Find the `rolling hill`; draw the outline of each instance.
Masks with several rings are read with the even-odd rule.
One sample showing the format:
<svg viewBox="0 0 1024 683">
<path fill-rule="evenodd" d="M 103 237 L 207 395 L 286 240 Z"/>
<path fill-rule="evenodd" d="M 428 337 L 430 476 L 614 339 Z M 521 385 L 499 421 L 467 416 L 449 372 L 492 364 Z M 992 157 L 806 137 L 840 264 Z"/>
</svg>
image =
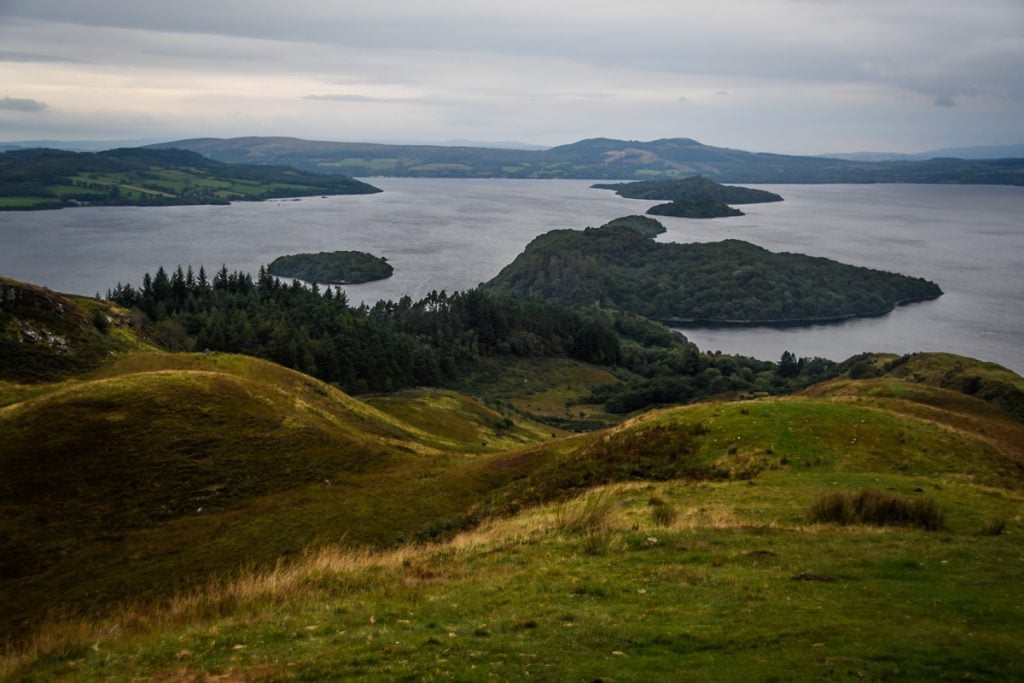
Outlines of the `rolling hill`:
<svg viewBox="0 0 1024 683">
<path fill-rule="evenodd" d="M 649 141 L 630 141 L 601 138 L 588 139 L 543 150 L 531 150 L 314 141 L 282 137 L 243 137 L 230 139 L 204 138 L 173 141 L 150 146 L 157 149 L 187 149 L 227 163 L 284 164 L 309 171 L 338 172 L 360 177 L 377 176 L 628 179 L 668 179 L 702 175 L 720 182 L 749 183 L 970 183 L 1024 185 L 1024 159 L 938 159 L 907 161 L 856 161 L 818 157 L 757 153 L 707 145 L 688 138 L 672 138 Z"/>
<path fill-rule="evenodd" d="M 286 166 L 225 164 L 189 151 L 127 148 L 95 153 L 80 153 L 48 149 L 15 150 L 0 154 L 0 210 L 50 209 L 86 205 L 139 205 L 224 204 L 234 201 L 303 196 L 343 194 L 363 194 L 379 192 L 378 188 L 342 175 L 300 171 Z"/>
<path fill-rule="evenodd" d="M 17 640 L 0 662 L 0 675 L 13 678 L 302 679 L 434 677 L 665 678 L 684 668 L 697 680 L 752 675 L 814 680 L 823 676 L 1013 678 L 1019 675 L 1021 518 L 1024 513 L 1024 422 L 1016 411 L 1024 380 L 999 366 L 941 354 L 863 357 L 857 371 L 786 397 L 707 402 L 641 413 L 610 429 L 568 436 L 448 390 L 414 390 L 359 400 L 301 373 L 242 355 L 165 353 L 138 339 L 123 312 L 96 301 L 116 333 L 131 341 L 97 364 L 51 377 L 0 381 L 0 517 L 4 632 Z M 937 506 L 940 530 L 858 524 L 841 528 L 807 516 L 824 494 L 863 491 Z M 52 295 L 8 317 L 19 326 L 53 324 L 52 316 L 89 301 Z"/>
</svg>

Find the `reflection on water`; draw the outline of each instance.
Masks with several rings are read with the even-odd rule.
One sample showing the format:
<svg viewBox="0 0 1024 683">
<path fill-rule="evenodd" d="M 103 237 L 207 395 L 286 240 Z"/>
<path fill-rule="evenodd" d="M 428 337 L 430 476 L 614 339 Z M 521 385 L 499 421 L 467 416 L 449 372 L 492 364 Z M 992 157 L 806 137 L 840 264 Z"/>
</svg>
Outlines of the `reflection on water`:
<svg viewBox="0 0 1024 683">
<path fill-rule="evenodd" d="M 622 199 L 607 191 L 591 190 L 587 181 L 471 180 L 378 178 L 370 181 L 385 190 L 384 194 L 196 207 L 101 207 L 42 212 L 0 213 L 0 274 L 66 291 L 90 294 L 104 291 L 119 281 L 138 283 L 143 272 L 164 265 L 193 264 L 253 271 L 281 254 L 344 249 L 367 251 L 388 258 L 396 273 L 389 280 L 346 287 L 353 303 L 471 287 L 494 276 L 535 236 L 555 228 L 580 228 L 644 210 L 656 202 Z M 705 349 L 777 359 L 783 351 L 841 359 L 864 350 L 889 351 L 945 350 L 995 361 L 1024 372 L 1024 277 L 1024 227 L 1018 218 L 1024 205 L 1024 187 L 880 185 L 766 185 L 786 198 L 785 202 L 744 206 L 747 216 L 709 220 L 662 218 L 668 230 L 659 240 L 682 242 L 739 238 L 776 251 L 795 251 L 928 278 L 939 283 L 946 293 L 939 300 L 902 307 L 886 317 L 801 328 L 690 328 L 684 333 Z"/>
</svg>

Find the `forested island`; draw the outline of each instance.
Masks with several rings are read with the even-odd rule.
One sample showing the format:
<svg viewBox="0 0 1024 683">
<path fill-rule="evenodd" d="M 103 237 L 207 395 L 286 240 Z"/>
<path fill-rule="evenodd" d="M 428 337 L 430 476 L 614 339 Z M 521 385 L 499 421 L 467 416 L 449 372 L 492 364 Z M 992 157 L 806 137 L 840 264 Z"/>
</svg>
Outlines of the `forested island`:
<svg viewBox="0 0 1024 683">
<path fill-rule="evenodd" d="M 624 198 L 665 200 L 669 203 L 654 206 L 646 212 L 653 215 L 693 218 L 712 218 L 744 215 L 742 211 L 733 208 L 728 204 L 746 204 L 784 201 L 780 195 L 766 191 L 736 186 L 727 186 L 699 175 L 683 179 L 642 181 L 628 183 L 596 184 L 592 188 L 612 190 Z"/>
<path fill-rule="evenodd" d="M 365 252 L 353 251 L 335 251 L 333 252 L 305 253 L 278 257 L 269 264 L 268 269 L 271 274 L 279 277 L 296 278 L 310 283 L 331 284 L 358 284 L 388 278 L 393 274 L 393 267 L 383 258 Z"/>
<path fill-rule="evenodd" d="M 719 218 L 746 215 L 742 211 L 729 206 L 724 203 L 711 200 L 677 200 L 654 206 L 647 210 L 648 215 L 703 219 L 708 218 Z"/>
<path fill-rule="evenodd" d="M 128 148 L 95 153 L 80 153 L 50 149 L 31 149 L 10 151 L 0 154 L 0 210 L 39 210 L 88 205 L 143 206 L 204 204 L 225 204 L 235 201 L 289 197 L 380 193 L 376 187 L 340 174 L 300 171 L 290 167 L 247 164 L 229 164 L 213 160 L 191 151 L 136 148 Z"/>
<path fill-rule="evenodd" d="M 843 264 L 829 259 L 790 253 L 775 253 L 740 240 L 690 244 L 658 243 L 631 228 L 613 223 L 597 228 L 551 231 L 534 239 L 520 255 L 485 286 L 487 290 L 527 298 L 535 298 L 571 306 L 598 306 L 627 311 L 672 324 L 695 322 L 734 324 L 797 324 L 885 314 L 901 303 L 931 299 L 941 295 L 941 290 L 933 281 Z"/>
</svg>

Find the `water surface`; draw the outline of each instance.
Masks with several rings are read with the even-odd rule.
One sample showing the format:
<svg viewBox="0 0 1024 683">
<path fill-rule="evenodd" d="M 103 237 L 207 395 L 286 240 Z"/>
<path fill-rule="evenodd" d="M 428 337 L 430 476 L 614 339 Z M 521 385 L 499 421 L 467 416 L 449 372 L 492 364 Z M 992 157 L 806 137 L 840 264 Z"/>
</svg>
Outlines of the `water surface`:
<svg viewBox="0 0 1024 683">
<path fill-rule="evenodd" d="M 623 199 L 578 180 L 433 179 L 375 178 L 371 182 L 386 191 L 380 194 L 190 207 L 93 207 L 41 212 L 0 212 L 0 274 L 67 292 L 101 294 L 118 282 L 139 283 L 143 272 L 183 264 L 215 270 L 221 266 L 253 272 L 279 255 L 309 251 L 362 250 L 388 258 L 396 273 L 387 280 L 345 287 L 352 302 L 423 295 L 432 290 L 470 288 L 493 277 L 537 235 L 555 228 L 597 226 L 615 217 L 642 212 L 657 202 Z M 683 331 L 702 348 L 777 360 L 783 351 L 841 359 L 861 351 L 948 351 L 996 361 L 1024 373 L 1024 281 L 1019 264 L 1024 263 L 1024 188 L 985 186 L 889 185 L 763 185 L 785 197 L 785 202 L 744 206 L 747 216 L 708 220 L 661 218 L 669 231 L 658 240 L 684 242 L 739 238 L 776 251 L 793 251 L 924 277 L 938 282 L 946 294 L 938 300 L 902 307 L 886 317 L 804 328 L 691 328 Z"/>
</svg>

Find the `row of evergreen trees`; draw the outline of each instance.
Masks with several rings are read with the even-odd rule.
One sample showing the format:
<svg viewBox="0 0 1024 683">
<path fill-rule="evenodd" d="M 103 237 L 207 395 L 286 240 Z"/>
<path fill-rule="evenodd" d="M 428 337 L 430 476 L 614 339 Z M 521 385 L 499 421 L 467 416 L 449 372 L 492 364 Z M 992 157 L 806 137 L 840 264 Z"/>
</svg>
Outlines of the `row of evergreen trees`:
<svg viewBox="0 0 1024 683">
<path fill-rule="evenodd" d="M 593 308 L 580 310 L 534 300 L 515 299 L 481 289 L 452 293 L 434 291 L 417 302 L 408 297 L 353 308 L 340 288 L 307 286 L 296 280 L 286 284 L 261 267 L 256 277 L 223 267 L 210 278 L 204 269 L 179 268 L 169 273 L 161 267 L 155 275 L 145 274 L 139 287 L 119 284 L 106 295 L 108 299 L 139 312 L 140 323 L 160 345 L 175 350 L 205 349 L 241 353 L 265 358 L 336 384 L 350 392 L 389 391 L 412 386 L 440 386 L 458 379 L 462 370 L 480 358 L 510 355 L 525 357 L 567 357 L 612 368 L 626 381 L 597 389 L 587 402 L 604 403 L 612 412 L 627 412 L 658 404 L 679 403 L 729 391 L 783 392 L 835 375 L 839 366 L 824 359 L 797 359 L 787 351 L 780 364 L 739 356 L 700 352 L 696 346 L 661 325 L 638 316 Z"/>
<path fill-rule="evenodd" d="M 139 288 L 120 283 L 106 295 L 113 302 L 143 312 L 149 332 L 163 345 L 182 350 L 197 349 L 244 353 L 271 360 L 337 384 L 351 392 L 388 391 L 403 387 L 439 384 L 456 376 L 460 367 L 483 356 L 509 354 L 523 356 L 562 356 L 605 365 L 618 365 L 622 354 L 617 334 L 606 324 L 561 306 L 515 300 L 474 290 L 451 294 L 434 292 L 418 302 L 405 297 L 397 302 L 379 302 L 374 306 L 350 307 L 344 292 L 338 288 L 307 287 L 298 281 L 284 284 L 262 267 L 254 280 L 251 275 L 222 268 L 210 278 L 203 267 L 197 272 L 179 267 L 170 273 L 160 267 L 154 276 L 146 273 Z"/>
</svg>

